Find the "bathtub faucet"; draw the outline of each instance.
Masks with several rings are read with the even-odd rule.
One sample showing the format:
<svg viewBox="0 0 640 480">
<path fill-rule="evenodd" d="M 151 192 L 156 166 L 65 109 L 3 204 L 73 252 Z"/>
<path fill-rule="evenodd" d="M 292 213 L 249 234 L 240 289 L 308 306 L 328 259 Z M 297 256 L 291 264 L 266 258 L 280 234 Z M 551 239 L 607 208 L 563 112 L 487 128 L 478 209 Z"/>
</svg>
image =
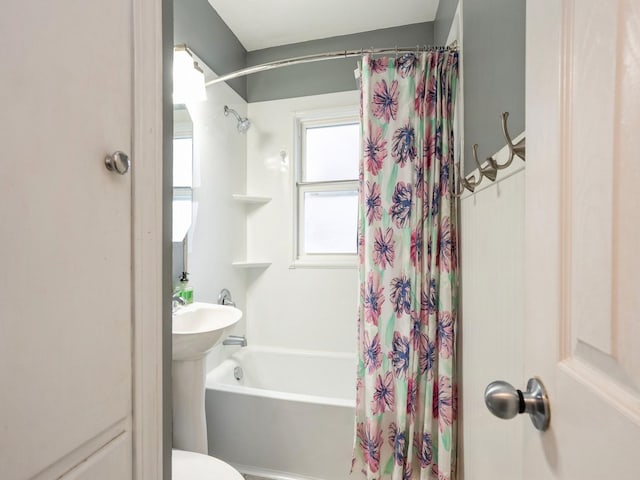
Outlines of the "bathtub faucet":
<svg viewBox="0 0 640 480">
<path fill-rule="evenodd" d="M 238 345 L 242 347 L 246 347 L 247 345 L 247 341 L 245 336 L 233 335 L 228 336 L 223 342 L 223 345 Z"/>
</svg>

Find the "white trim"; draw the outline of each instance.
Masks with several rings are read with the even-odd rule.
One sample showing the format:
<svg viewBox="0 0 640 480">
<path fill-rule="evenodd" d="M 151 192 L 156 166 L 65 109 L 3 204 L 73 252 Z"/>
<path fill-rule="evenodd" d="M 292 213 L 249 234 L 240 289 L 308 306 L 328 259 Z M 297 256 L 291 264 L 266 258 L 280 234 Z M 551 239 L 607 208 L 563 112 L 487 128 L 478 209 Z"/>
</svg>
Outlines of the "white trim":
<svg viewBox="0 0 640 480">
<path fill-rule="evenodd" d="M 163 149 L 163 121 L 162 0 L 133 0 L 133 109 L 132 206 L 133 296 L 132 300 L 133 328 L 133 453 L 133 479 L 138 480 L 157 480 L 163 478 L 163 470 L 162 319 L 162 273 L 163 171 L 162 167 Z"/>
<path fill-rule="evenodd" d="M 447 38 L 446 45 L 450 45 L 457 40 L 459 48 L 461 46 L 460 43 L 462 39 L 462 31 L 463 33 L 461 18 L 462 20 L 462 1 L 459 1 L 457 5 Z"/>
<path fill-rule="evenodd" d="M 355 117 L 359 118 L 359 105 L 351 105 L 349 106 L 345 106 L 310 110 L 298 111 L 294 112 L 294 117 L 297 122 L 309 122 L 321 120 L 324 121 L 331 121 L 343 118 Z"/>
<path fill-rule="evenodd" d="M 308 256 L 303 259 L 295 260 L 289 265 L 289 269 L 307 268 L 320 269 L 354 269 L 358 268 L 357 254 L 352 255 L 350 254 L 345 254 L 346 258 L 342 259 L 335 255 L 323 255 L 322 258 L 315 261 L 309 258 Z"/>
<path fill-rule="evenodd" d="M 463 25 L 462 21 L 463 9 L 462 0 L 460 0 L 457 6 L 447 39 L 447 46 L 455 41 L 458 43 L 460 53 L 459 58 L 459 76 L 456 97 L 456 109 L 454 123 L 455 147 L 455 153 L 454 164 L 460 165 L 460 174 L 464 177 L 464 150 L 465 146 L 464 137 L 464 68 L 463 62 L 464 60 L 463 49 Z M 457 180 L 454 171 L 454 178 Z"/>
<path fill-rule="evenodd" d="M 311 184 L 298 185 L 295 187 L 297 193 L 295 209 L 297 216 L 297 222 L 298 228 L 296 234 L 296 243 L 294 247 L 294 258 L 291 268 L 303 266 L 309 267 L 327 265 L 325 266 L 333 265 L 338 266 L 340 265 L 357 264 L 357 234 L 354 240 L 355 252 L 337 252 L 331 253 L 327 252 L 309 253 L 303 250 L 303 240 L 305 237 L 305 223 L 304 223 L 306 203 L 304 199 L 305 195 L 309 193 L 346 193 L 355 192 L 356 200 L 358 195 L 358 183 L 355 179 L 353 182 L 344 183 L 326 182 L 315 182 Z"/>
</svg>

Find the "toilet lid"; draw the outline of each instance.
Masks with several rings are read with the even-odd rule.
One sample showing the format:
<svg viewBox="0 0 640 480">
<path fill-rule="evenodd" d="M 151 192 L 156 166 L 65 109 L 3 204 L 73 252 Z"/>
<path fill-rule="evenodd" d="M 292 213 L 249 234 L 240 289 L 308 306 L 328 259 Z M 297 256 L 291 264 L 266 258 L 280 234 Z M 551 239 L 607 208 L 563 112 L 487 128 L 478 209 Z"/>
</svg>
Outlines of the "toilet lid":
<svg viewBox="0 0 640 480">
<path fill-rule="evenodd" d="M 228 464 L 216 458 L 198 453 L 172 449 L 172 480 L 244 480 L 241 474 Z"/>
</svg>

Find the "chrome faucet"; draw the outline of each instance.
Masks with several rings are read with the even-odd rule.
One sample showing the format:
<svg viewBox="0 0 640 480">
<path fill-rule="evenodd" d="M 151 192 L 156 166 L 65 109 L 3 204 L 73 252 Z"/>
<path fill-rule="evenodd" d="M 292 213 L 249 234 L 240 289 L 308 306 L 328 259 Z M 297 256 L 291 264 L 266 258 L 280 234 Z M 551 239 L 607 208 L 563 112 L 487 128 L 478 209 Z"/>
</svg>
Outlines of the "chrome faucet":
<svg viewBox="0 0 640 480">
<path fill-rule="evenodd" d="M 238 345 L 242 347 L 246 347 L 247 345 L 247 341 L 245 336 L 233 335 L 228 336 L 223 342 L 223 345 Z"/>
<path fill-rule="evenodd" d="M 172 313 L 176 312 L 180 306 L 184 306 L 187 302 L 184 298 L 180 297 L 178 292 L 177 292 L 172 295 Z"/>
<path fill-rule="evenodd" d="M 223 288 L 220 292 L 218 298 L 218 304 L 223 305 L 229 306 L 236 307 L 236 305 L 232 298 L 230 291 L 226 288 Z"/>
</svg>

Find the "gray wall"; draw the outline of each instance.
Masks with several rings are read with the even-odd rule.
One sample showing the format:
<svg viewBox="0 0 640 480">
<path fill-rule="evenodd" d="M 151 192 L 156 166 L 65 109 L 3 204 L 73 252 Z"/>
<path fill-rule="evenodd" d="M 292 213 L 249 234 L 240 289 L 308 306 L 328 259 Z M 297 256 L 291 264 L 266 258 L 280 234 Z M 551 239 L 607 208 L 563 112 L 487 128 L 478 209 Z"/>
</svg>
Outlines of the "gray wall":
<svg viewBox="0 0 640 480">
<path fill-rule="evenodd" d="M 454 16 L 459 2 L 459 0 L 440 0 L 434 24 L 434 43 L 437 45 L 444 45 L 446 42 Z"/>
<path fill-rule="evenodd" d="M 357 64 L 357 57 L 354 58 L 308 63 L 247 76 L 248 101 L 253 102 L 353 90 L 358 88 L 353 72 Z M 256 65 L 275 60 L 331 51 L 377 47 L 408 46 L 434 44 L 434 26 L 432 22 L 421 23 L 367 32 L 293 44 L 248 52 L 247 57 L 247 65 Z"/>
<path fill-rule="evenodd" d="M 478 142 L 481 159 L 492 154 L 504 145 L 500 124 L 500 113 L 510 111 L 509 128 L 513 135 L 521 133 L 524 129 L 525 0 L 464 0 L 463 19 L 464 50 L 463 55 L 464 70 L 465 148 L 464 156 L 465 172 L 475 169 L 471 146 Z M 174 43 L 187 43 L 219 76 L 242 68 L 278 59 L 336 50 L 445 43 L 454 14 L 459 0 L 441 0 L 435 21 L 294 44 L 247 52 L 235 36 L 206 0 L 174 0 Z M 270 71 L 230 81 L 232 88 L 248 101 L 253 102 L 352 90 L 357 88 L 353 73 L 356 63 L 356 58 L 312 63 Z"/>
<path fill-rule="evenodd" d="M 500 116 L 503 111 L 509 111 L 509 130 L 513 137 L 525 129 L 525 0 L 463 0 L 463 36 L 464 110 L 465 172 L 469 172 L 476 168 L 472 155 L 472 145 L 478 143 L 480 160 L 494 153 L 505 144 L 501 129 Z"/>
<path fill-rule="evenodd" d="M 172 275 L 171 277 L 172 285 L 175 286 L 178 284 L 181 273 L 185 271 L 184 258 L 184 248 L 185 242 L 172 242 Z"/>
<path fill-rule="evenodd" d="M 247 52 L 237 38 L 211 6 L 207 0 L 174 0 L 174 44 L 187 44 L 217 75 L 223 75 L 245 67 Z M 247 87 L 246 78 L 239 78 L 228 82 L 231 87 L 244 98 L 247 99 Z"/>
<path fill-rule="evenodd" d="M 421 45 L 434 43 L 434 23 L 429 22 L 336 37 L 247 52 L 237 38 L 212 7 L 207 0 L 174 0 L 174 44 L 185 43 L 213 70 L 220 76 L 249 66 L 291 57 L 330 51 L 376 47 Z M 358 89 L 353 73 L 357 60 L 352 58 L 299 65 L 258 74 L 229 81 L 229 85 L 247 101 L 252 102 L 352 90 Z"/>
</svg>

